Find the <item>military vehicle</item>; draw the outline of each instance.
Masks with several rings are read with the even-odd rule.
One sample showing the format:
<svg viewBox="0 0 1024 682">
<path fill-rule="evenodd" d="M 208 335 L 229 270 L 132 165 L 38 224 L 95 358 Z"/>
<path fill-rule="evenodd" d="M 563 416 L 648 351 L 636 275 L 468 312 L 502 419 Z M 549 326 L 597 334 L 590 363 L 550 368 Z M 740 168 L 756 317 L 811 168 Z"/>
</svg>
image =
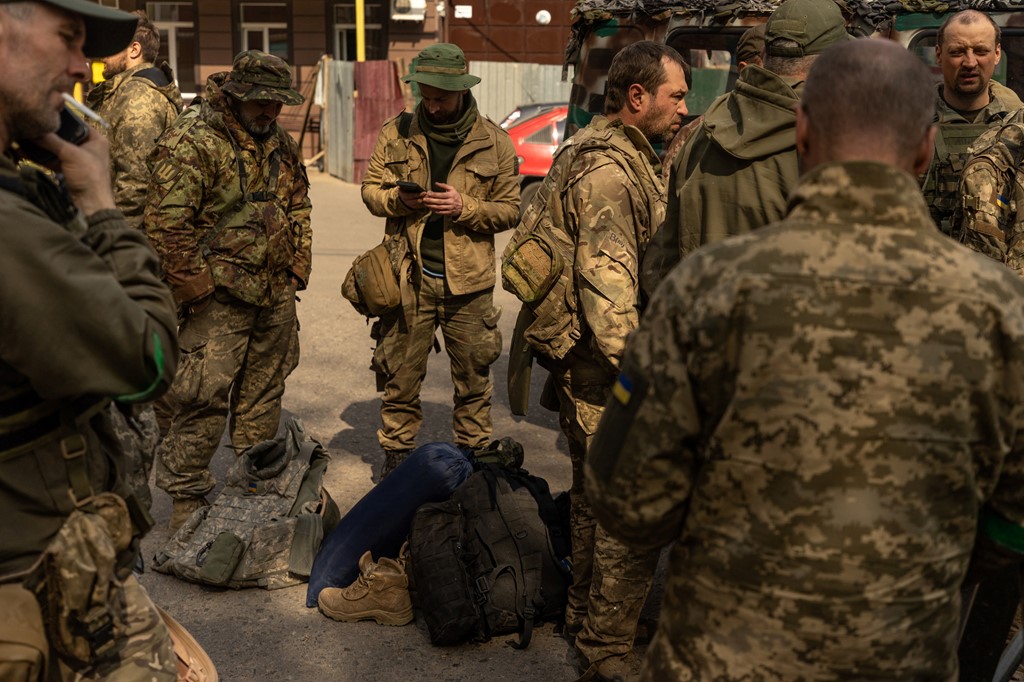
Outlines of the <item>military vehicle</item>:
<svg viewBox="0 0 1024 682">
<path fill-rule="evenodd" d="M 731 89 L 737 75 L 735 49 L 740 36 L 748 27 L 765 22 L 781 0 L 579 0 L 573 11 L 574 21 L 567 50 L 564 74 L 574 67 L 567 135 L 587 124 L 594 114 L 603 113 L 606 73 L 612 59 L 621 48 L 642 38 L 664 42 L 677 49 L 692 68 L 692 85 L 686 101 L 691 119 L 702 114 L 715 98 Z M 938 81 L 942 77 L 935 63 L 935 38 L 938 27 L 948 14 L 968 8 L 987 12 L 1002 28 L 1002 57 L 994 79 L 1024 94 L 1024 0 L 949 0 L 891 0 L 887 1 L 841 0 L 837 3 L 848 20 L 848 32 L 859 37 L 885 38 L 898 41 L 933 66 Z"/>
</svg>

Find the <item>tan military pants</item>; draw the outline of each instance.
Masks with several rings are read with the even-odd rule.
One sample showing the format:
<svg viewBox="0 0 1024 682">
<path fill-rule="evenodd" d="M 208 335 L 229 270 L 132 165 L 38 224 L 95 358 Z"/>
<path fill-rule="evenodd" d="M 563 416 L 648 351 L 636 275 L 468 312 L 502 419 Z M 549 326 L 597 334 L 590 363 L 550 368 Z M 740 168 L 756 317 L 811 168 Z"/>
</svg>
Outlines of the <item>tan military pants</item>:
<svg viewBox="0 0 1024 682">
<path fill-rule="evenodd" d="M 130 576 L 123 582 L 127 621 L 127 633 L 119 651 L 120 662 L 101 671 L 87 670 L 76 673 L 59 661 L 53 652 L 44 653 L 46 638 L 41 612 L 34 596 L 18 584 L 0 586 L 0 680 L 7 682 L 84 682 L 95 680 L 118 682 L 177 682 L 177 663 L 168 631 L 147 593 L 134 576 Z"/>
<path fill-rule="evenodd" d="M 608 369 L 596 363 L 581 352 L 573 351 L 553 375 L 560 405 L 559 416 L 560 425 L 568 440 L 572 467 L 571 501 L 570 514 L 572 540 L 573 583 L 569 590 L 566 617 L 566 628 L 583 625 L 575 640 L 576 648 L 592 663 L 613 656 L 625 656 L 632 648 L 640 613 L 650 588 L 660 552 L 636 552 L 616 541 L 597 524 L 585 496 L 583 467 L 586 453 L 595 433 L 615 378 Z"/>
<path fill-rule="evenodd" d="M 381 412 L 382 427 L 377 432 L 379 444 L 386 450 L 408 450 L 414 447 L 415 439 L 422 423 L 420 392 L 437 327 L 441 330 L 445 348 L 451 362 L 451 376 L 454 389 L 453 431 L 457 445 L 474 448 L 488 443 L 492 429 L 490 410 L 493 387 L 489 369 L 501 352 L 501 334 L 497 327 L 500 311 L 493 307 L 493 290 L 456 296 L 448 292 L 443 279 L 420 275 L 414 305 L 383 317 L 375 326 L 375 335 L 378 340 L 372 363 L 383 389 Z"/>
<path fill-rule="evenodd" d="M 237 454 L 254 444 L 273 438 L 277 433 L 286 378 L 298 364 L 299 354 L 294 289 L 290 286 L 281 290 L 270 308 L 261 308 L 233 300 L 226 303 L 215 299 L 204 309 L 186 319 L 178 332 L 182 354 L 168 403 L 174 406 L 174 414 L 168 431 L 157 451 L 157 485 L 175 498 L 200 497 L 211 491 L 215 484 L 209 465 L 229 419 L 232 444 Z"/>
</svg>

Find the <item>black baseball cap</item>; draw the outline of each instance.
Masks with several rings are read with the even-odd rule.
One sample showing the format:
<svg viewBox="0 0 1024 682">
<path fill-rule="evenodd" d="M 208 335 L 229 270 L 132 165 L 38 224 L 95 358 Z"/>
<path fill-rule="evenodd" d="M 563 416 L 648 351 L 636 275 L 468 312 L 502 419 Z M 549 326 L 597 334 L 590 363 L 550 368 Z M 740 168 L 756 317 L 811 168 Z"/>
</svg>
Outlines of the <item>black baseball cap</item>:
<svg viewBox="0 0 1024 682">
<path fill-rule="evenodd" d="M 47 4 L 73 14 L 81 16 L 85 24 L 86 36 L 83 51 L 88 58 L 102 58 L 118 53 L 129 45 L 134 36 L 138 21 L 138 16 L 117 9 L 101 6 L 89 0 L 35 0 L 41 4 Z M 21 0 L 0 0 L 0 4 L 7 4 Z"/>
</svg>

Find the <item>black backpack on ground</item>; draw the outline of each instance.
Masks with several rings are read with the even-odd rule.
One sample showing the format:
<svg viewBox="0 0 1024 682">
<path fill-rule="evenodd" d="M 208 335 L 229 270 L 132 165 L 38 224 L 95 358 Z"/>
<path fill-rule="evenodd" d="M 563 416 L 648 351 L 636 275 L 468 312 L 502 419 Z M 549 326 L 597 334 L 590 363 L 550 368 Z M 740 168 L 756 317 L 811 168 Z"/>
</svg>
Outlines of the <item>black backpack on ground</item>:
<svg viewBox="0 0 1024 682">
<path fill-rule="evenodd" d="M 482 457 L 475 465 L 478 470 L 456 490 L 449 501 L 422 505 L 413 518 L 410 540 L 410 574 L 415 605 L 423 612 L 432 644 L 447 645 L 486 640 L 497 634 L 519 633 L 519 643 L 509 642 L 518 649 L 528 647 L 535 622 L 559 619 L 564 612 L 569 576 L 567 569 L 570 544 L 567 513 L 553 500 L 546 482 L 501 457 Z M 485 463 L 487 459 L 505 464 Z"/>
</svg>

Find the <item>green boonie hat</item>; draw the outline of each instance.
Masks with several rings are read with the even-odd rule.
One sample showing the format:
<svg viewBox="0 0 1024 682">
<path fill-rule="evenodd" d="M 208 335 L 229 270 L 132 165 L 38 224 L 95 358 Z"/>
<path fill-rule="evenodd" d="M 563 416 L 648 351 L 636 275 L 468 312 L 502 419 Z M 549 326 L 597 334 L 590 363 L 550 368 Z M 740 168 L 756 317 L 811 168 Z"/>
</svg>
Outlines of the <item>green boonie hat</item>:
<svg viewBox="0 0 1024 682">
<path fill-rule="evenodd" d="M 779 57 L 799 57 L 819 54 L 832 45 L 852 39 L 845 29 L 845 20 L 839 8 L 834 0 L 785 0 L 770 16 L 766 24 L 765 42 L 767 55 Z M 786 39 L 796 42 L 796 46 L 789 46 L 773 44 L 777 39 Z"/>
<path fill-rule="evenodd" d="M 223 91 L 242 101 L 268 100 L 281 102 L 290 105 L 299 105 L 305 101 L 305 97 L 292 88 L 292 74 L 286 62 L 277 56 L 256 50 L 249 50 L 239 53 L 235 58 L 232 69 L 222 87 Z"/>
<path fill-rule="evenodd" d="M 737 62 L 748 62 L 760 56 L 764 47 L 765 39 L 765 32 L 766 28 L 765 24 L 760 24 L 745 31 L 739 39 L 736 50 L 736 58 Z"/>
<path fill-rule="evenodd" d="M 41 2 L 80 16 L 84 20 L 86 34 L 83 51 L 88 58 L 103 58 L 117 53 L 126 48 L 132 41 L 138 21 L 138 16 L 119 10 L 102 6 L 88 0 L 38 0 Z M 9 4 L 20 0 L 0 0 L 0 4 Z"/>
<path fill-rule="evenodd" d="M 468 68 L 463 51 L 456 45 L 448 43 L 439 43 L 423 49 L 413 61 L 414 72 L 401 78 L 406 83 L 415 82 L 448 91 L 459 91 L 466 90 L 479 83 L 481 79 L 468 73 Z"/>
</svg>

